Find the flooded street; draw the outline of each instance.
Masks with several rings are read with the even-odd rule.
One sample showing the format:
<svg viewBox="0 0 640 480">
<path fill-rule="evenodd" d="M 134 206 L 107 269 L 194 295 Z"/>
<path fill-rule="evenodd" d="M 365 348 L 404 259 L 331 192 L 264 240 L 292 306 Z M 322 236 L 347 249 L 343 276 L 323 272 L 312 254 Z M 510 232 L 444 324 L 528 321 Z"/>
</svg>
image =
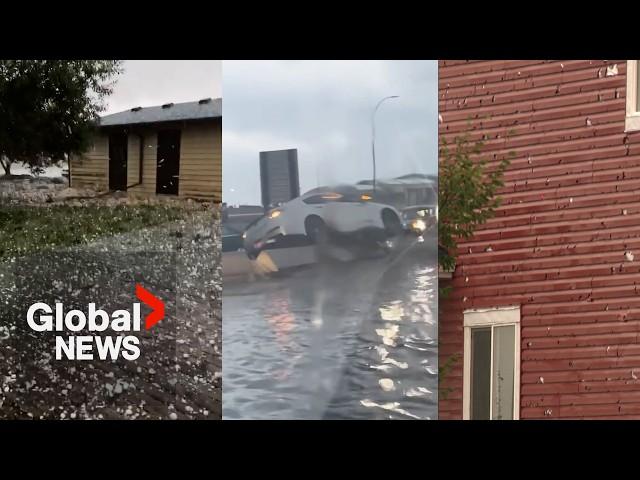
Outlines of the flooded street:
<svg viewBox="0 0 640 480">
<path fill-rule="evenodd" d="M 435 236 L 431 234 L 422 243 L 409 236 L 387 257 L 345 262 L 325 262 L 251 283 L 225 283 L 223 297 L 224 336 L 223 341 L 224 419 L 437 419 L 437 255 Z"/>
</svg>

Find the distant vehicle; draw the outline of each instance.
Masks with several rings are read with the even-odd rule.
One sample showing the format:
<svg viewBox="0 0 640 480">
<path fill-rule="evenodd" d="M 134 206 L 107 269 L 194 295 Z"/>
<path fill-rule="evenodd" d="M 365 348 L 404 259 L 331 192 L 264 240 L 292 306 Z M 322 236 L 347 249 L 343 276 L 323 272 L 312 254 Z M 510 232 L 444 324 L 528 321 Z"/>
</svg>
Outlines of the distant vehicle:
<svg viewBox="0 0 640 480">
<path fill-rule="evenodd" d="M 234 229 L 223 223 L 222 226 L 222 252 L 234 252 L 240 250 L 244 248 L 243 244 L 243 240 L 242 231 Z"/>
<path fill-rule="evenodd" d="M 415 233 L 420 235 L 437 225 L 438 217 L 438 208 L 434 205 L 420 205 L 404 208 L 402 211 L 402 221 L 404 228 L 407 232 Z"/>
<path fill-rule="evenodd" d="M 242 234 L 251 223 L 264 216 L 264 210 L 262 206 L 246 205 L 231 206 L 224 203 L 222 205 L 222 244 L 223 252 L 233 252 L 244 249 Z"/>
<path fill-rule="evenodd" d="M 318 243 L 331 239 L 341 239 L 348 238 L 377 244 L 384 248 L 389 239 L 402 233 L 403 227 L 400 212 L 393 206 L 375 202 L 368 187 L 347 185 L 343 186 L 316 188 L 268 212 L 266 216 L 252 223 L 244 233 L 244 246 L 249 258 L 256 258 L 263 249 L 269 248 Z"/>
<path fill-rule="evenodd" d="M 437 177 L 432 175 L 416 174 L 410 174 L 390 179 L 382 179 L 378 181 L 375 197 L 378 202 L 395 206 L 402 214 L 402 221 L 405 231 L 420 235 L 437 224 L 438 218 L 437 205 L 438 201 L 437 188 Z M 363 180 L 356 185 L 361 188 L 373 184 L 371 180 Z"/>
</svg>

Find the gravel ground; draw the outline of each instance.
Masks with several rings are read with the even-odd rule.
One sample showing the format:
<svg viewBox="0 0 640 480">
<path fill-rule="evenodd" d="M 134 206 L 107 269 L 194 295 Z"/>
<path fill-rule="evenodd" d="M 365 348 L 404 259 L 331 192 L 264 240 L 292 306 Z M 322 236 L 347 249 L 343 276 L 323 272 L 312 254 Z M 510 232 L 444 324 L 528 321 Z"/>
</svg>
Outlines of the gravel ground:
<svg viewBox="0 0 640 480">
<path fill-rule="evenodd" d="M 190 202 L 181 221 L 104 238 L 83 246 L 39 252 L 35 255 L 10 259 L 0 264 L 0 407 L 0 418 L 81 419 L 221 419 L 221 306 L 222 276 L 220 260 L 219 210 Z M 139 283 L 166 303 L 166 317 L 149 331 L 136 332 L 141 340 L 141 357 L 136 360 L 96 360 L 87 361 L 55 360 L 55 334 L 67 336 L 69 332 L 34 332 L 26 324 L 27 307 L 36 301 L 63 302 L 66 311 L 75 307 L 86 312 L 88 303 L 92 301 L 109 313 L 119 308 L 132 309 L 135 283 Z"/>
</svg>

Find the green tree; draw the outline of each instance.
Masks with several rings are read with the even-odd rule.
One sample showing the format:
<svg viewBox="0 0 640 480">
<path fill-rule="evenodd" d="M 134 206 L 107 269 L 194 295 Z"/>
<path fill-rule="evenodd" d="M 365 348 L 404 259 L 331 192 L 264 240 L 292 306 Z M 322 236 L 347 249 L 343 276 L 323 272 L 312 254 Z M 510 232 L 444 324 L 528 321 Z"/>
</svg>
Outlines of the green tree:
<svg viewBox="0 0 640 480">
<path fill-rule="evenodd" d="M 60 160 L 69 154 L 80 153 L 88 148 L 100 112 L 104 111 L 106 97 L 111 94 L 115 78 L 121 71 L 121 61 L 105 60 L 0 60 L 0 162 L 6 175 L 10 175 L 12 162 L 25 162 L 34 172 Z"/>
<path fill-rule="evenodd" d="M 478 226 L 484 223 L 495 214 L 495 209 L 499 207 L 502 199 L 496 195 L 499 188 L 503 186 L 503 175 L 515 153 L 511 152 L 493 168 L 489 168 L 488 161 L 480 156 L 484 144 L 481 140 L 471 144 L 468 139 L 469 134 L 454 137 L 452 145 L 448 143 L 444 137 L 441 138 L 439 152 L 439 218 L 438 225 L 439 247 L 439 266 L 446 271 L 451 271 L 455 268 L 457 243 L 461 239 L 467 239 L 471 237 Z M 439 368 L 438 383 L 441 398 L 446 399 L 450 392 L 450 388 L 444 388 L 443 384 L 450 371 L 459 359 L 459 355 L 452 355 Z M 448 288 L 439 287 L 441 299 L 448 294 Z M 507 138 L 513 133 L 509 132 Z"/>
<path fill-rule="evenodd" d="M 494 215 L 501 202 L 501 198 L 495 194 L 503 184 L 503 174 L 515 153 L 511 152 L 493 168 L 489 168 L 487 160 L 480 157 L 483 142 L 479 141 L 472 144 L 468 141 L 468 133 L 461 136 L 456 136 L 451 145 L 442 136 L 439 155 L 439 223 L 438 227 L 439 243 L 439 264 L 442 269 L 449 271 L 455 269 L 457 242 L 461 239 L 467 239 L 471 237 L 478 226 L 484 223 Z"/>
</svg>

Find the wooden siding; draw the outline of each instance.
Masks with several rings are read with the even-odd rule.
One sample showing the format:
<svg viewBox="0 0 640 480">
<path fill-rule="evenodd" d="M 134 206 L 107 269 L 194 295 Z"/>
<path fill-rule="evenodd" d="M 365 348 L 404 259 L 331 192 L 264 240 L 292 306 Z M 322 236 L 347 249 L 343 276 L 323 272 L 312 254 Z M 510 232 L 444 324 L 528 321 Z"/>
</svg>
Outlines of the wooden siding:
<svg viewBox="0 0 640 480">
<path fill-rule="evenodd" d="M 129 135 L 129 148 L 128 167 L 129 171 L 135 172 L 135 175 L 128 174 L 128 185 L 132 186 L 128 190 L 129 194 L 148 196 L 155 195 L 156 191 L 157 148 L 157 134 L 155 129 L 147 128 L 142 130 L 138 130 L 135 135 Z M 144 140 L 143 163 L 143 181 L 141 185 L 136 185 L 139 181 L 139 175 L 140 155 L 139 144 L 140 138 L 138 134 L 143 135 Z"/>
<path fill-rule="evenodd" d="M 640 133 L 625 133 L 626 61 L 439 61 L 439 133 L 448 139 L 469 130 L 471 140 L 484 138 L 483 156 L 495 165 L 511 151 L 517 153 L 505 176 L 505 185 L 500 193 L 504 201 L 495 218 L 482 227 L 471 240 L 460 243 L 458 265 L 451 282 L 454 292 L 440 303 L 439 360 L 443 365 L 452 355 L 459 358 L 442 385 L 449 393 L 439 403 L 439 419 L 462 418 L 463 313 L 465 309 L 514 305 L 521 305 L 521 361 L 520 418 L 640 418 L 640 179 Z M 607 76 L 607 67 L 615 64 L 619 73 Z"/>
<path fill-rule="evenodd" d="M 127 186 L 131 187 L 139 182 L 139 175 L 140 165 L 139 161 L 140 153 L 140 137 L 136 135 L 129 135 L 128 138 L 127 167 Z"/>
<path fill-rule="evenodd" d="M 220 203 L 222 196 L 222 162 L 221 147 L 222 141 L 221 120 L 214 123 L 193 124 L 183 129 L 181 138 L 179 195 L 194 198 L 213 199 Z"/>
<path fill-rule="evenodd" d="M 70 164 L 71 186 L 75 188 L 84 188 L 86 187 L 95 188 L 100 191 L 105 191 L 108 187 L 108 163 L 109 155 L 108 136 L 99 133 L 95 138 L 91 149 L 83 155 L 72 155 L 70 159 Z"/>
</svg>

